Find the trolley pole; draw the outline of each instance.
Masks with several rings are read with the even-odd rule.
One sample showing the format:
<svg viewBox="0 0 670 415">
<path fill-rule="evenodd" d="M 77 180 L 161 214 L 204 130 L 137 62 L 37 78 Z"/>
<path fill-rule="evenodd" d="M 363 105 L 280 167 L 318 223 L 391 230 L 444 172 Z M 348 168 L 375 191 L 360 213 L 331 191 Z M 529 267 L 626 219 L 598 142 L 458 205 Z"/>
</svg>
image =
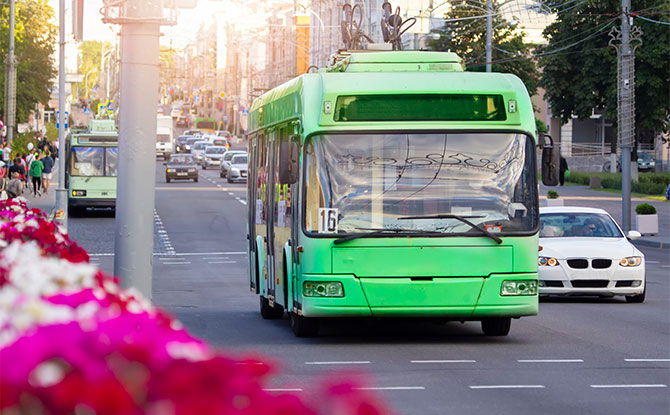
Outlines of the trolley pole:
<svg viewBox="0 0 670 415">
<path fill-rule="evenodd" d="M 65 173 L 66 165 L 65 161 L 67 157 L 65 139 L 65 107 L 66 103 L 65 94 L 65 79 L 66 75 L 65 66 L 65 0 L 59 0 L 59 76 L 58 81 L 59 89 L 58 100 L 59 104 L 58 121 L 59 125 L 58 132 L 58 186 L 56 190 L 56 201 L 54 219 L 66 232 L 68 228 L 68 221 L 67 190 L 65 184 Z"/>
<path fill-rule="evenodd" d="M 492 72 L 492 12 L 493 14 L 492 0 L 487 0 L 486 13 L 487 13 L 486 20 L 486 72 Z"/>
<path fill-rule="evenodd" d="M 116 208 L 114 273 L 120 277 L 123 286 L 137 288 L 146 298 L 151 299 L 152 284 L 154 216 L 156 117 L 155 107 L 158 101 L 159 75 L 159 48 L 160 22 L 155 18 L 163 13 L 161 2 L 134 3 L 122 8 L 121 23 L 120 105 L 119 134 L 119 161 Z"/>
</svg>

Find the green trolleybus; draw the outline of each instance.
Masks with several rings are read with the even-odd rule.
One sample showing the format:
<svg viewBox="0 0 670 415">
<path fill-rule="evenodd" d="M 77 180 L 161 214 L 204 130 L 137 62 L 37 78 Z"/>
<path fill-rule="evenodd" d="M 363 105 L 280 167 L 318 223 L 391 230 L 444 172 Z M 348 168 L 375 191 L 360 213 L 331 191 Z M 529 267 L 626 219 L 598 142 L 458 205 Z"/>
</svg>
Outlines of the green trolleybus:
<svg viewBox="0 0 670 415">
<path fill-rule="evenodd" d="M 287 309 L 296 336 L 316 336 L 321 320 L 331 317 L 410 317 L 462 321 L 480 321 L 485 335 L 507 335 L 511 319 L 538 314 L 537 274 L 539 212 L 535 148 L 537 136 L 533 111 L 528 92 L 520 80 L 511 74 L 463 72 L 462 60 L 453 53 L 396 51 L 351 53 L 319 72 L 302 75 L 272 90 L 255 100 L 250 111 L 248 201 L 249 278 L 252 291 L 260 295 L 260 313 L 266 319 L 281 318 Z"/>
<path fill-rule="evenodd" d="M 68 208 L 72 213 L 88 207 L 115 207 L 118 163 L 118 134 L 113 120 L 92 120 L 86 130 L 73 130 L 68 137 L 66 152 L 66 186 L 68 194 Z"/>
</svg>

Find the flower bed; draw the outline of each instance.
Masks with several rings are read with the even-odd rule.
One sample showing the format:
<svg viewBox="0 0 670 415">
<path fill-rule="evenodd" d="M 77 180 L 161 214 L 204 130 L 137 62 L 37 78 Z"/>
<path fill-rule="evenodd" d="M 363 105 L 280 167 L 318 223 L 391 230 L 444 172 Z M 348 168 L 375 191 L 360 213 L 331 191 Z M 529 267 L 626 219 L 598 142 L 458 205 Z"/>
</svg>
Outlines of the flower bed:
<svg viewBox="0 0 670 415">
<path fill-rule="evenodd" d="M 243 414 L 379 414 L 384 406 L 367 392 L 357 389 L 352 382 L 344 381 L 323 385 L 305 398 L 292 393 L 273 393 L 265 390 L 273 373 L 272 365 L 256 357 L 237 359 L 224 356 L 199 339 L 193 337 L 172 317 L 152 305 L 137 292 L 120 288 L 118 280 L 103 273 L 89 263 L 88 254 L 64 233 L 39 210 L 28 208 L 23 201 L 0 201 L 0 413 L 47 414 L 154 414 L 158 415 Z"/>
</svg>

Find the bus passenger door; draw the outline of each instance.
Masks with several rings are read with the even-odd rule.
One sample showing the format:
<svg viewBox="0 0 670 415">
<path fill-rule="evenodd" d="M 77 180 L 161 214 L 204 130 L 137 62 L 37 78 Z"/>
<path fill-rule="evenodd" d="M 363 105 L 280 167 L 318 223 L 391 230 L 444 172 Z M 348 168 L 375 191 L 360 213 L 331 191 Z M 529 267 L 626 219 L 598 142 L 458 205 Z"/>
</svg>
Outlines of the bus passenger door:
<svg viewBox="0 0 670 415">
<path fill-rule="evenodd" d="M 254 136 L 249 136 L 249 166 L 247 180 L 247 222 L 248 264 L 249 268 L 248 271 L 250 287 L 251 291 L 255 293 L 259 292 L 258 275 L 255 262 L 257 260 L 256 239 L 256 213 L 257 187 L 257 170 L 259 165 L 258 160 L 258 141 L 263 136 Z"/>
<path fill-rule="evenodd" d="M 267 289 L 268 297 L 272 305 L 275 300 L 276 277 L 275 262 L 275 208 L 275 183 L 279 183 L 276 177 L 276 150 L 275 152 L 278 131 L 275 129 L 266 136 L 267 141 L 266 148 L 268 150 L 267 177 L 266 201 L 265 211 L 267 212 L 266 217 L 267 234 L 265 239 L 266 243 L 266 259 L 265 266 L 267 278 Z"/>
</svg>

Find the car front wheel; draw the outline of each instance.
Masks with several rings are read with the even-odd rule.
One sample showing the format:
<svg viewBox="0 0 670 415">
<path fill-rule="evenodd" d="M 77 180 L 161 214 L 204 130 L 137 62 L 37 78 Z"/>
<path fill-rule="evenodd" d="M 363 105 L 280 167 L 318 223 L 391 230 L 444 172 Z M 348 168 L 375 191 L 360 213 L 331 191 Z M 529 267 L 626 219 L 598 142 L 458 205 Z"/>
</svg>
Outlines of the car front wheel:
<svg viewBox="0 0 670 415">
<path fill-rule="evenodd" d="M 645 288 L 641 294 L 628 296 L 625 297 L 627 302 L 630 303 L 642 303 L 645 301 L 646 293 L 646 285 L 645 283 Z"/>
</svg>

